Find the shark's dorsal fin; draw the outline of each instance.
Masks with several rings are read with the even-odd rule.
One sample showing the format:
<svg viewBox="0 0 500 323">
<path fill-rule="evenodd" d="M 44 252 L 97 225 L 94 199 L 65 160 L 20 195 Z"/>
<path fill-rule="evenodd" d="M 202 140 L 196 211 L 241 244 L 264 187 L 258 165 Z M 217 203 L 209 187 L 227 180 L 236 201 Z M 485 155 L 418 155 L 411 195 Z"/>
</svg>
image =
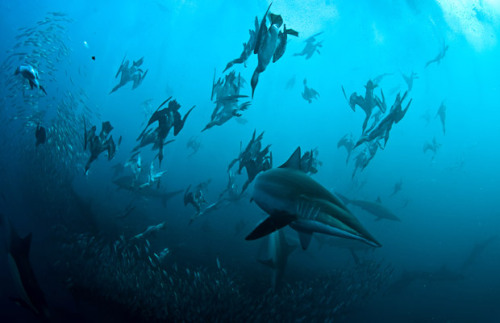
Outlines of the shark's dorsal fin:
<svg viewBox="0 0 500 323">
<path fill-rule="evenodd" d="M 301 245 L 303 250 L 306 250 L 310 244 L 312 237 L 312 233 L 310 232 L 306 232 L 300 231 L 298 232 Z"/>
<path fill-rule="evenodd" d="M 301 151 L 300 146 L 299 146 L 285 163 L 280 166 L 279 168 L 288 168 L 293 169 L 300 170 Z"/>
<path fill-rule="evenodd" d="M 375 202 L 381 204 L 382 204 L 382 202 L 380 196 L 378 196 Z"/>
<path fill-rule="evenodd" d="M 290 214 L 286 212 L 275 212 L 257 226 L 244 240 L 255 240 L 259 238 L 263 237 L 275 231 L 284 227 L 289 224 L 293 221 L 296 220 L 296 216 Z"/>
</svg>

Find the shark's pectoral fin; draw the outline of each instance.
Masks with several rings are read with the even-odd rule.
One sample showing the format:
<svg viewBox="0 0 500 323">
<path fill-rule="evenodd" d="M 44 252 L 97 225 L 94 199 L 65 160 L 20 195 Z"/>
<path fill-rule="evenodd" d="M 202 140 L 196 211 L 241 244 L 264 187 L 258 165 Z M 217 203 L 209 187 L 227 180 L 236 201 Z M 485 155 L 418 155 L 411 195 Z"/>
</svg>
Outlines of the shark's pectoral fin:
<svg viewBox="0 0 500 323">
<path fill-rule="evenodd" d="M 309 247 L 312 237 L 312 232 L 298 231 L 299 239 L 303 250 L 305 250 Z"/>
<path fill-rule="evenodd" d="M 294 216 L 286 212 L 275 212 L 257 226 L 244 240 L 255 240 L 267 235 L 275 231 L 284 227 L 289 224 L 293 221 L 296 220 L 296 216 Z"/>
<path fill-rule="evenodd" d="M 35 88 L 36 86 L 33 81 L 29 80 L 30 89 L 33 90 L 34 86 Z"/>
</svg>

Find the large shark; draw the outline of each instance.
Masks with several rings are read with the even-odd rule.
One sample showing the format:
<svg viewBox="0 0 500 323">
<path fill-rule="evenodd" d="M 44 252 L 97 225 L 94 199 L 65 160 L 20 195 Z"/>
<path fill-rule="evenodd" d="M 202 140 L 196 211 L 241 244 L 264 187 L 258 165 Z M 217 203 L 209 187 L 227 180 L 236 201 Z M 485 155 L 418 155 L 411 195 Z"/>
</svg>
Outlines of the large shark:
<svg viewBox="0 0 500 323">
<path fill-rule="evenodd" d="M 43 292 L 38 283 L 29 259 L 29 255 L 32 235 L 30 234 L 23 238 L 20 237 L 7 218 L 8 227 L 10 228 L 10 241 L 8 249 L 8 262 L 12 277 L 12 280 L 17 290 L 17 296 L 10 299 L 29 310 L 38 318 L 43 322 L 47 322 L 49 317 L 49 309 Z M 4 217 L 0 214 L 0 218 Z"/>
<path fill-rule="evenodd" d="M 376 216 L 376 221 L 383 219 L 386 219 L 396 221 L 402 221 L 388 209 L 381 204 L 380 197 L 374 202 L 362 200 L 358 200 L 350 199 L 338 193 L 336 193 L 339 198 L 346 204 L 351 204 L 356 206 Z"/>
<path fill-rule="evenodd" d="M 272 286 L 275 291 L 280 288 L 280 287 L 285 271 L 289 255 L 296 249 L 296 245 L 292 245 L 288 243 L 283 230 L 279 230 L 274 232 L 269 235 L 267 252 L 268 252 L 267 258 L 258 260 L 265 265 L 270 267 L 273 271 Z"/>
<path fill-rule="evenodd" d="M 303 250 L 309 246 L 313 232 L 359 240 L 373 246 L 380 247 L 381 245 L 362 225 L 339 199 L 320 184 L 300 170 L 300 161 L 301 151 L 299 146 L 286 163 L 279 167 L 261 173 L 256 179 L 252 199 L 263 210 L 270 216 L 262 222 L 247 236 L 245 240 L 256 240 L 288 225 L 298 232 Z"/>
</svg>

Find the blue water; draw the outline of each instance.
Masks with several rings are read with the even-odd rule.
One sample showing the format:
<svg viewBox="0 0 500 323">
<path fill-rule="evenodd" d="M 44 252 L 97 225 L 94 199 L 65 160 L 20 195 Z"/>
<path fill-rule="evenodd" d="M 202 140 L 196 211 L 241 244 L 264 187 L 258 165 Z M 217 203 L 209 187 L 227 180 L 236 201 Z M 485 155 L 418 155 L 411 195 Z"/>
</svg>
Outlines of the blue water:
<svg viewBox="0 0 500 323">
<path fill-rule="evenodd" d="M 55 321 L 188 321 L 328 321 L 363 322 L 500 322 L 500 254 L 498 194 L 500 156 L 496 148 L 499 134 L 500 4 L 496 0 L 354 1 L 274 1 L 269 12 L 282 15 L 286 27 L 298 31 L 298 37 L 289 34 L 285 54 L 261 73 L 252 99 L 250 79 L 259 62 L 256 55 L 224 72 L 227 63 L 239 56 L 257 16 L 260 22 L 270 2 L 264 1 L 0 1 L 0 128 L 0 210 L 21 235 L 34 234 L 29 259 Z M 227 184 L 227 166 L 246 147 L 254 132 L 263 133 L 262 148 L 271 144 L 273 167 L 283 164 L 299 145 L 303 151 L 318 149 L 318 173 L 309 176 L 329 190 L 356 199 L 374 202 L 377 198 L 402 221 L 379 220 L 359 207 L 347 205 L 354 215 L 383 246 L 357 255 L 361 261 L 356 263 L 348 250 L 313 242 L 306 252 L 299 247 L 290 254 L 281 290 L 272 290 L 272 271 L 259 263 L 268 240 L 244 241 L 246 237 L 267 214 L 250 200 L 254 188 L 252 183 L 242 199 L 189 222 L 197 210 L 183 202 L 184 189 L 211 180 L 204 192 L 208 204 L 216 201 Z M 171 95 L 180 105 L 181 116 L 195 106 L 177 137 L 170 131 L 161 167 L 151 145 L 140 149 L 143 168 L 164 171 L 158 191 L 183 191 L 165 203 L 117 188 L 113 165 L 127 163 L 141 131 L 156 108 Z M 402 95 L 409 87 L 401 75 L 418 74 L 402 106 L 412 102 L 404 118 L 392 126 L 385 149 L 379 148 L 367 167 L 353 174 L 357 157 L 365 146 L 355 148 L 346 164 L 346 150 L 336 143 L 350 132 L 356 142 L 361 136 L 365 114 L 359 106 L 353 111 L 346 100 L 354 92 L 364 97 L 366 83 L 385 73 L 374 92 L 379 98 L 384 92 L 388 113 L 398 93 Z M 251 103 L 247 110 L 220 126 L 201 132 L 210 120 L 215 103 L 210 97 L 213 81 L 234 71 L 246 81 L 240 92 Z M 84 119 L 99 132 L 103 121 L 111 121 L 113 139 L 123 138 L 112 161 L 103 152 L 85 174 L 84 169 L 90 154 L 83 150 Z M 9 299 L 19 297 L 3 250 L 0 264 L 0 321 L 7 322 L 37 321 L 33 313 Z M 144 57 L 141 69 L 149 71 L 135 90 L 131 82 L 109 94 L 120 79 L 114 77 L 124 57 L 132 62 Z M 18 65 L 31 64 L 36 67 L 47 96 L 14 73 Z M 147 251 L 137 255 L 132 237 L 164 221 L 166 228 L 149 237 Z M 303 51 L 307 38 L 321 32 L 316 38 L 322 44 L 310 59 L 295 54 Z M 48 129 L 47 142 L 35 148 L 35 130 L 38 122 Z M 320 95 L 309 104 L 303 97 L 303 80 Z M 8 249 L 8 223 L 1 221 L 2 250 Z M 148 258 L 169 248 L 165 261 L 153 265 Z M 442 103 L 446 106 L 446 133 L 437 112 Z M 437 56 L 445 43 L 449 48 L 439 63 L 425 64 Z M 285 227 L 288 242 L 300 244 L 295 231 Z M 435 153 L 422 148 L 434 139 L 440 145 Z M 161 268 L 173 281 L 160 286 Z M 240 189 L 247 177 L 245 171 L 235 176 Z M 191 139 L 201 144 L 197 152 L 186 146 Z M 401 180 L 402 190 L 393 195 L 394 185 Z M 124 254 L 130 255 L 132 264 L 123 261 Z M 129 206 L 134 210 L 120 219 Z M 128 167 L 121 175 L 132 175 Z"/>
</svg>

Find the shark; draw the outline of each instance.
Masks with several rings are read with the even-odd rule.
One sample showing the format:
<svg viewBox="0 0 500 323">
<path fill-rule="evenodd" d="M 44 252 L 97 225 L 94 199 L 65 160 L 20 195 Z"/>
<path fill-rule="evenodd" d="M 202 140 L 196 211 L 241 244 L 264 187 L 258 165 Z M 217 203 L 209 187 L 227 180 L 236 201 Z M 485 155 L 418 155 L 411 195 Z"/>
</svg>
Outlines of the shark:
<svg viewBox="0 0 500 323">
<path fill-rule="evenodd" d="M 157 198 L 161 200 L 163 206 L 166 206 L 166 202 L 170 199 L 177 195 L 181 194 L 184 190 L 179 190 L 168 192 L 155 188 L 149 185 L 138 185 L 135 181 L 135 177 L 132 175 L 128 176 L 123 176 L 113 181 L 114 184 L 118 186 L 118 189 L 124 189 L 133 192 L 137 195 L 144 198 Z"/>
<path fill-rule="evenodd" d="M 17 296 L 10 299 L 32 312 L 41 322 L 48 322 L 49 318 L 49 308 L 42 290 L 38 283 L 29 259 L 29 255 L 32 237 L 31 233 L 22 239 L 6 217 L 8 226 L 10 229 L 10 242 L 8 248 L 8 262 L 13 282 L 17 290 Z M 4 218 L 1 214 L 0 218 Z"/>
<path fill-rule="evenodd" d="M 339 198 L 346 204 L 351 204 L 360 208 L 376 216 L 376 221 L 383 219 L 386 219 L 396 221 L 402 221 L 388 209 L 381 204 L 380 197 L 374 202 L 362 200 L 349 199 L 346 197 L 338 193 L 336 193 Z"/>
<path fill-rule="evenodd" d="M 269 267 L 273 270 L 272 283 L 272 287 L 274 291 L 279 289 L 284 276 L 287 263 L 289 255 L 296 249 L 296 245 L 293 245 L 288 243 L 283 229 L 274 232 L 269 235 L 267 248 L 268 258 L 257 260 L 261 263 Z"/>
<path fill-rule="evenodd" d="M 358 240 L 376 247 L 381 247 L 380 243 L 367 231 L 359 221 L 349 210 L 341 200 L 301 170 L 300 163 L 301 150 L 299 146 L 284 165 L 260 173 L 255 180 L 254 190 L 251 199 L 270 216 L 264 220 L 247 236 L 245 240 L 256 240 L 288 225 L 298 233 L 302 248 L 307 249 L 310 243 L 313 233 L 320 233 L 345 238 Z"/>
</svg>

